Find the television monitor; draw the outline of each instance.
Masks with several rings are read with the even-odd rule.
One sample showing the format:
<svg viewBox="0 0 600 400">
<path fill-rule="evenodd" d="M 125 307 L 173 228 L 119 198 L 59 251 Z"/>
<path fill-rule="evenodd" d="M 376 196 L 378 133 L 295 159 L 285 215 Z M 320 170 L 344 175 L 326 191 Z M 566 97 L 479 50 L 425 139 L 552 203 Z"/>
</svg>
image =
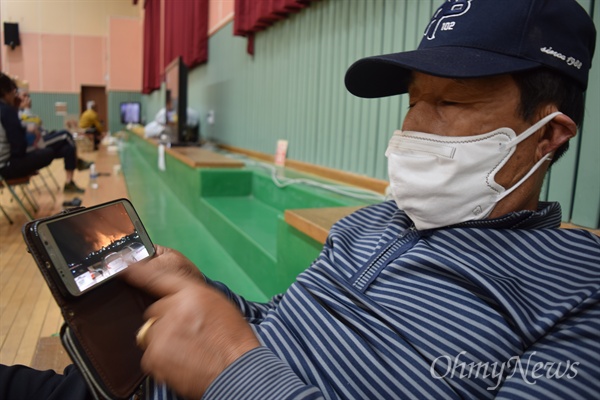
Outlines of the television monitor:
<svg viewBox="0 0 600 400">
<path fill-rule="evenodd" d="M 120 102 L 120 108 L 121 124 L 127 124 L 131 123 L 134 124 L 141 124 L 141 102 Z"/>
<path fill-rule="evenodd" d="M 169 132 L 172 145 L 197 145 L 199 141 L 199 126 L 192 127 L 187 125 L 187 95 L 188 69 L 180 56 L 169 64 L 165 69 L 165 77 L 166 101 L 165 103 L 167 131 Z"/>
</svg>

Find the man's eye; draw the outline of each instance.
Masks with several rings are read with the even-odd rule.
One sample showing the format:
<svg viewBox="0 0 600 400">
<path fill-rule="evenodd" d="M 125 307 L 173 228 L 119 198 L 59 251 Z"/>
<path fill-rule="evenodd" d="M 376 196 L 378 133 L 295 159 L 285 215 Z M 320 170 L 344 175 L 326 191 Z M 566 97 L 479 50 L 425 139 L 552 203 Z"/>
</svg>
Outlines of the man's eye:
<svg viewBox="0 0 600 400">
<path fill-rule="evenodd" d="M 442 101 L 441 100 L 440 105 L 445 106 L 455 106 L 459 104 L 458 102 L 448 101 Z"/>
</svg>

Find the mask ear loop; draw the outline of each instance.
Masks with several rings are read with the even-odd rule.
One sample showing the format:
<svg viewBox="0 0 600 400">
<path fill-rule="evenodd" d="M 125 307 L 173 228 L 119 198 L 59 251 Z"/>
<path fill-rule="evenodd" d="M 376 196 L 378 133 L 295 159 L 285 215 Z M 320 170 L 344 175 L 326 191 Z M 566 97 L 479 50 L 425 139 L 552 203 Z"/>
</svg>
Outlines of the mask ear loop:
<svg viewBox="0 0 600 400">
<path fill-rule="evenodd" d="M 521 142 L 526 139 L 558 115 L 564 114 L 557 111 L 547 116 L 542 119 L 525 131 L 515 139 L 506 145 L 511 147 L 515 146 Z M 529 170 L 527 174 L 509 189 L 506 189 L 503 193 L 498 196 L 498 201 L 502 199 L 510 194 L 529 178 L 532 174 L 536 172 L 544 162 L 552 160 L 550 152 L 543 157 Z"/>
<path fill-rule="evenodd" d="M 550 114 L 543 118 L 526 130 L 519 135 L 514 139 L 505 145 L 507 147 L 513 147 L 517 145 L 526 139 L 557 116 L 564 113 L 557 111 Z"/>
<path fill-rule="evenodd" d="M 543 157 L 530 169 L 528 173 L 509 189 L 505 190 L 504 192 L 499 195 L 497 201 L 502 199 L 510 194 L 529 178 L 532 174 L 536 172 L 544 162 L 552 160 L 549 153 Z"/>
</svg>

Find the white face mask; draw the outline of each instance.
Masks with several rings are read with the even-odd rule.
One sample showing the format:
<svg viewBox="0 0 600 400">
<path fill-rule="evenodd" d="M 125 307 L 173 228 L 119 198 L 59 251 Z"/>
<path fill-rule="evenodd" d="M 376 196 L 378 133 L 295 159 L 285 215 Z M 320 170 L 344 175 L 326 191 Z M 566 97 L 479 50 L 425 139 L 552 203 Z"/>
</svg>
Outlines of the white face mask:
<svg viewBox="0 0 600 400">
<path fill-rule="evenodd" d="M 454 224 L 466 221 L 484 219 L 489 215 L 497 203 L 518 187 L 534 173 L 545 161 L 550 159 L 550 153 L 538 161 L 525 176 L 509 189 L 505 189 L 495 181 L 495 175 L 506 163 L 515 151 L 516 145 L 533 134 L 555 117 L 562 113 L 556 112 L 544 118 L 518 136 L 509 128 L 503 128 L 484 134 L 472 136 L 450 137 L 418 132 L 396 131 L 390 141 L 386 152 L 391 191 L 398 207 L 406 212 L 419 230 L 430 229 Z"/>
</svg>

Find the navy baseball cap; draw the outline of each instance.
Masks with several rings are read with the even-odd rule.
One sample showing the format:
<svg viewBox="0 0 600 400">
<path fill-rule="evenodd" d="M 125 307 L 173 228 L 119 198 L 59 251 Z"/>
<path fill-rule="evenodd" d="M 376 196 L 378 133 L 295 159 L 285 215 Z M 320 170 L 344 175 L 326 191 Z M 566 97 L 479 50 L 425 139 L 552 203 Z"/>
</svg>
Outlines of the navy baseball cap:
<svg viewBox="0 0 600 400">
<path fill-rule="evenodd" d="M 584 9 L 574 0 L 447 0 L 437 10 L 426 28 L 421 42 L 417 50 L 363 58 L 351 65 L 346 74 L 345 83 L 348 90 L 356 96 L 368 98 L 383 97 L 407 92 L 411 71 L 417 71 L 436 76 L 456 79 L 483 77 L 511 73 L 542 67 L 547 67 L 573 79 L 584 91 L 587 87 L 588 77 L 595 46 L 596 31 L 593 21 Z"/>
</svg>

